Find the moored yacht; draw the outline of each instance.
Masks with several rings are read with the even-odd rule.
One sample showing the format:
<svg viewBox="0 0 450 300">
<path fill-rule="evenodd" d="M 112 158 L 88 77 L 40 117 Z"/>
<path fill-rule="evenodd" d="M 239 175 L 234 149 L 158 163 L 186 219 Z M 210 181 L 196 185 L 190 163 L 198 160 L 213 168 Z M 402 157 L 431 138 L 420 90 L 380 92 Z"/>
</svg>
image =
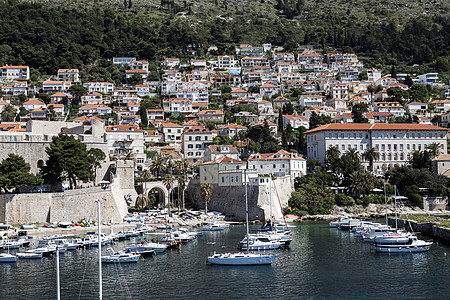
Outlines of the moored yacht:
<svg viewBox="0 0 450 300">
<path fill-rule="evenodd" d="M 417 236 L 410 236 L 407 242 L 401 243 L 392 244 L 382 243 L 373 243 L 373 247 L 376 252 L 387 253 L 405 253 L 420 252 L 424 252 L 429 251 L 433 243 L 417 239 Z"/>
<path fill-rule="evenodd" d="M 247 265 L 269 265 L 273 263 L 277 255 L 264 255 L 252 253 L 244 253 L 238 252 L 240 253 L 220 253 L 222 254 L 214 253 L 212 256 L 208 257 L 208 262 L 212 264 L 227 265 L 235 265 L 233 266 L 240 265 L 244 266 Z"/>
</svg>

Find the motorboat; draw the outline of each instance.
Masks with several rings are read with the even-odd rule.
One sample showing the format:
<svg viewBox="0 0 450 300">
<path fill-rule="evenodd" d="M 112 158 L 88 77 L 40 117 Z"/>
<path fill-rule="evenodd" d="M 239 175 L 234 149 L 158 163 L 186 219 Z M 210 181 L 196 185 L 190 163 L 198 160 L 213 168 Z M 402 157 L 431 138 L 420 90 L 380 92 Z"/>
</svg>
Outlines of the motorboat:
<svg viewBox="0 0 450 300">
<path fill-rule="evenodd" d="M 24 252 L 20 253 L 17 253 L 16 256 L 20 259 L 39 259 L 43 257 L 43 253 L 41 252 Z"/>
<path fill-rule="evenodd" d="M 412 234 L 404 232 L 397 232 L 399 233 L 395 233 L 385 234 L 377 236 L 373 239 L 373 243 L 378 244 L 391 244 L 395 245 L 396 244 L 404 244 L 408 242 L 412 236 Z"/>
<path fill-rule="evenodd" d="M 248 250 L 252 251 L 257 250 L 272 250 L 280 248 L 281 244 L 279 241 L 271 240 L 267 237 L 259 237 L 249 236 L 248 239 L 249 239 L 248 246 Z M 241 246 L 242 251 L 243 250 L 247 250 L 247 237 L 246 237 L 240 242 Z"/>
<path fill-rule="evenodd" d="M 164 252 L 167 248 L 167 245 L 163 244 L 156 243 L 150 242 L 146 242 L 148 243 L 139 244 L 135 244 L 129 245 L 125 248 L 124 252 L 137 252 L 148 251 L 152 250 L 156 253 L 160 253 Z"/>
<path fill-rule="evenodd" d="M 338 228 L 340 224 L 349 219 L 350 219 L 350 218 L 346 216 L 339 218 L 339 221 L 333 221 L 329 223 L 329 227 L 332 228 Z"/>
<path fill-rule="evenodd" d="M 227 224 L 223 224 L 217 221 L 215 222 L 206 224 L 202 229 L 202 231 L 221 231 L 225 229 L 228 225 Z"/>
<path fill-rule="evenodd" d="M 17 256 L 9 254 L 10 253 L 0 253 L 0 263 L 12 263 L 17 262 Z"/>
<path fill-rule="evenodd" d="M 69 242 L 68 240 L 64 239 L 58 239 L 54 240 L 55 244 L 59 246 L 59 247 L 63 247 L 67 249 L 68 250 L 76 250 L 78 248 L 78 244 L 74 243 L 71 241 Z"/>
<path fill-rule="evenodd" d="M 431 242 L 420 240 L 415 236 L 411 236 L 406 243 L 398 244 L 393 244 L 373 243 L 373 247 L 376 252 L 387 253 L 403 253 L 424 252 L 429 251 L 433 243 Z"/>
<path fill-rule="evenodd" d="M 14 249 L 18 249 L 25 245 L 24 244 L 22 241 L 9 240 L 5 240 L 0 246 L 0 248 L 7 250 Z"/>
<path fill-rule="evenodd" d="M 361 220 L 357 219 L 349 219 L 345 220 L 339 224 L 338 229 L 343 230 L 352 230 L 352 228 L 361 226 Z"/>
<path fill-rule="evenodd" d="M 112 248 L 108 249 L 108 251 L 109 255 L 101 257 L 101 262 L 104 263 L 134 263 L 138 262 L 141 256 L 140 254 L 132 253 L 133 252 L 126 253 L 122 251 L 118 252 L 114 252 Z"/>
<path fill-rule="evenodd" d="M 245 253 L 239 252 L 237 253 L 223 253 L 221 254 L 215 253 L 206 260 L 211 264 L 228 265 L 243 265 L 241 266 L 250 265 L 269 265 L 273 263 L 277 255 L 266 255 L 251 253 Z"/>
</svg>

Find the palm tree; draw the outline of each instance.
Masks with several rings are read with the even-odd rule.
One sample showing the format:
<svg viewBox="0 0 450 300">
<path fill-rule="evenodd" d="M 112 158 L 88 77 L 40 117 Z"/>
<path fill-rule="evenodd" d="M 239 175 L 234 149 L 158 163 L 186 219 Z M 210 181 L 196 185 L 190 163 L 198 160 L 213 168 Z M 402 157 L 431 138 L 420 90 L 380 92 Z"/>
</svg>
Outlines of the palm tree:
<svg viewBox="0 0 450 300">
<path fill-rule="evenodd" d="M 364 196 L 374 188 L 376 179 L 375 178 L 372 174 L 366 171 L 359 171 L 353 173 L 349 175 L 349 190 L 352 195 L 354 195 L 358 196 L 362 194 Z"/>
<path fill-rule="evenodd" d="M 202 198 L 205 202 L 205 214 L 207 214 L 207 204 L 210 200 L 212 195 L 212 185 L 210 184 L 201 184 L 201 194 Z"/>
<path fill-rule="evenodd" d="M 142 209 L 148 206 L 150 202 L 148 197 L 147 196 L 143 194 L 139 194 L 136 200 L 136 207 L 140 207 L 138 208 Z"/>
<path fill-rule="evenodd" d="M 171 193 L 174 182 L 174 179 L 172 175 L 168 174 L 163 179 L 163 183 L 167 190 L 168 190 L 169 195 L 169 216 L 170 214 L 170 208 L 171 198 L 170 198 L 172 195 Z"/>
<path fill-rule="evenodd" d="M 184 193 L 186 186 L 186 185 L 188 181 L 188 177 L 185 175 L 179 175 L 177 179 L 178 182 L 179 192 L 181 192 L 182 202 L 182 209 L 185 210 L 185 197 Z"/>
<path fill-rule="evenodd" d="M 150 179 L 152 174 L 151 173 L 149 170 L 144 170 L 143 172 L 142 170 L 141 176 L 146 182 L 150 180 L 148 179 Z"/>
<path fill-rule="evenodd" d="M 188 160 L 184 159 L 180 160 L 175 162 L 175 170 L 177 174 L 182 175 L 186 175 L 190 168 L 190 164 L 189 164 Z"/>
<path fill-rule="evenodd" d="M 440 143 L 435 142 L 435 143 L 428 144 L 426 147 L 427 150 L 430 150 L 431 153 L 433 158 L 435 158 L 439 155 L 441 151 L 440 148 L 441 148 Z"/>
<path fill-rule="evenodd" d="M 362 158 L 365 160 L 369 162 L 369 168 L 372 173 L 373 173 L 373 164 L 374 160 L 378 160 L 380 156 L 380 153 L 376 151 L 376 149 L 372 147 L 370 148 L 369 148 L 362 154 Z"/>
<path fill-rule="evenodd" d="M 158 179 L 159 177 L 160 179 L 160 173 L 162 173 L 166 171 L 166 167 L 163 160 L 158 156 L 153 160 L 152 161 L 150 167 L 151 172 L 156 173 Z"/>
</svg>

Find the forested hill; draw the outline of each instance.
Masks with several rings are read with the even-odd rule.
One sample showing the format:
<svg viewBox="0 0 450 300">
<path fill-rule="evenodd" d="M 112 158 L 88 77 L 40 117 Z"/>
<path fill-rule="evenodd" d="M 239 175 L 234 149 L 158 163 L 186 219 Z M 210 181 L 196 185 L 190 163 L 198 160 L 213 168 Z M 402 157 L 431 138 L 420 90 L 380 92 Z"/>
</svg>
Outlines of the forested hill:
<svg viewBox="0 0 450 300">
<path fill-rule="evenodd" d="M 218 47 L 217 53 L 231 53 L 237 43 L 270 43 L 284 46 L 289 52 L 298 44 L 315 44 L 327 49 L 335 47 L 344 51 L 357 52 L 361 57 L 378 62 L 391 64 L 408 63 L 406 64 L 434 62 L 439 56 L 446 57 L 450 52 L 450 22 L 449 17 L 450 5 L 448 0 L 425 1 L 421 0 L 395 0 L 383 1 L 361 0 L 308 0 L 253 0 L 249 1 L 217 0 L 166 0 L 142 1 L 134 0 L 114 1 L 110 0 L 76 1 L 61 0 L 45 1 L 35 1 L 0 0 L 0 64 L 26 64 L 45 73 L 55 73 L 58 68 L 73 68 L 91 64 L 101 57 L 110 58 L 114 56 L 132 56 L 151 60 L 165 56 L 187 57 L 194 49 L 197 56 L 203 56 L 211 44 Z"/>
</svg>

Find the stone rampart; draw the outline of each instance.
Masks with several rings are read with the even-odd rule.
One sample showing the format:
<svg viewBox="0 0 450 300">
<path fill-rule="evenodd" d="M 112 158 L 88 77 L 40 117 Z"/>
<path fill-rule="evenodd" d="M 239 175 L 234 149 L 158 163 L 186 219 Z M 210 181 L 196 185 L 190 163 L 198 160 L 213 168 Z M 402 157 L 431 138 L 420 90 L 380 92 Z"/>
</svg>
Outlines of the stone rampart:
<svg viewBox="0 0 450 300">
<path fill-rule="evenodd" d="M 100 200 L 102 204 L 102 222 L 106 223 L 111 221 L 116 222 L 121 221 L 123 217 L 127 214 L 127 207 L 122 190 L 118 184 L 113 184 L 105 190 L 98 187 L 70 190 L 58 193 L 42 193 L 10 194 L 0 195 L 0 222 L 6 222 L 6 214 L 8 217 L 8 222 L 12 224 L 40 223 L 51 222 L 71 221 L 76 222 L 84 218 L 88 219 L 97 220 L 97 210 L 95 201 Z"/>
<path fill-rule="evenodd" d="M 236 186 L 226 187 L 213 184 L 211 201 L 208 204 L 208 211 L 217 211 L 226 214 L 232 214 L 237 221 L 241 221 L 245 220 L 245 186 Z M 247 193 L 249 213 L 249 219 L 262 221 L 270 219 L 270 190 L 268 185 L 247 185 L 248 192 Z M 291 183 L 289 177 L 286 176 L 273 181 L 272 194 L 272 213 L 276 219 L 282 219 L 282 209 L 280 206 L 280 201 L 282 208 L 286 206 L 290 196 L 291 190 Z M 189 184 L 187 191 L 191 200 L 199 207 L 204 209 L 205 205 L 201 196 L 200 183 L 199 179 L 192 179 Z"/>
</svg>

